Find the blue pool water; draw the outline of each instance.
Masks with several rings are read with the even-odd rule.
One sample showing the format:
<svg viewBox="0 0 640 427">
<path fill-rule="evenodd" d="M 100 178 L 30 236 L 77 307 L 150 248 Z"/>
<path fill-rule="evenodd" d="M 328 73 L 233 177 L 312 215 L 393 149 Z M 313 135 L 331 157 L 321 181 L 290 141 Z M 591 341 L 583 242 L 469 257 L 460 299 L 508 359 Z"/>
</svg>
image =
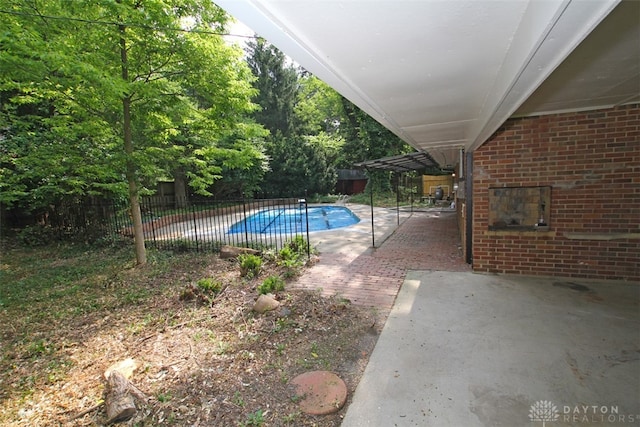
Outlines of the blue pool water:
<svg viewBox="0 0 640 427">
<path fill-rule="evenodd" d="M 307 232 L 307 222 L 310 231 L 316 231 L 329 230 L 344 227 L 358 223 L 360 219 L 346 207 L 338 206 L 320 206 L 316 207 L 308 207 L 306 212 L 304 208 L 279 208 L 262 210 L 232 225 L 228 233 L 254 233 L 258 234 Z"/>
</svg>

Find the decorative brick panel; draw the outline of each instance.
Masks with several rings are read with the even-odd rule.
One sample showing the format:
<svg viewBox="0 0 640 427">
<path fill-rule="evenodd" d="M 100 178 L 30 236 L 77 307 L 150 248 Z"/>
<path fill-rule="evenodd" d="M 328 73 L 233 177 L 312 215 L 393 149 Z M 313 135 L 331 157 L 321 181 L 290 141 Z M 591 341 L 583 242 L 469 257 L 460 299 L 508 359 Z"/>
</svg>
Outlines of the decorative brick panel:
<svg viewBox="0 0 640 427">
<path fill-rule="evenodd" d="M 548 115 L 539 117 L 510 119 L 482 146 L 474 152 L 473 193 L 473 269 L 479 272 L 511 274 L 551 275 L 588 278 L 640 281 L 640 103 L 606 110 Z M 548 186 L 552 187 L 549 213 L 551 228 L 547 231 L 503 232 L 489 230 L 489 189 L 497 187 L 527 187 Z"/>
</svg>

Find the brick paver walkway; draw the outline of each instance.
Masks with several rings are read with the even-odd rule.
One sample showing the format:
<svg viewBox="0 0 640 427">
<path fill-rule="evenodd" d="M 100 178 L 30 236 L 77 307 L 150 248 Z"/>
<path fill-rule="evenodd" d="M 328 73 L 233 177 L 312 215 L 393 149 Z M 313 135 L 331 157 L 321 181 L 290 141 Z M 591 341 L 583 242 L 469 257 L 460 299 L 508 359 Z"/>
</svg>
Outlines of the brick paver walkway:
<svg viewBox="0 0 640 427">
<path fill-rule="evenodd" d="M 322 293 L 326 295 L 338 294 L 356 304 L 372 306 L 387 312 L 391 309 L 398 291 L 408 270 L 471 271 L 471 267 L 463 261 L 460 246 L 460 241 L 455 212 L 415 212 L 385 241 L 376 249 L 369 248 L 366 252 L 350 255 L 330 253 L 322 253 L 318 263 L 306 271 L 304 275 L 297 280 L 294 286 L 312 289 L 322 289 Z"/>
</svg>

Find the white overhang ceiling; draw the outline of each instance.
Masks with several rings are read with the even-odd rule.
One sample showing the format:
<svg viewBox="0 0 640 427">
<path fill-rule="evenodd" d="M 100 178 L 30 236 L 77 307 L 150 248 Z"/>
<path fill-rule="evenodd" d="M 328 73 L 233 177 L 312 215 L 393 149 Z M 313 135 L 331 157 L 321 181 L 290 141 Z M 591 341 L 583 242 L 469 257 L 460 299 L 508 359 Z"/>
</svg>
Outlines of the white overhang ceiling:
<svg viewBox="0 0 640 427">
<path fill-rule="evenodd" d="M 483 144 L 508 117 L 546 114 L 551 112 L 585 110 L 640 101 L 640 1 L 598 0 L 342 0 L 215 0 L 219 5 L 383 124 L 419 151 L 428 152 L 442 167 L 456 163 L 459 149 L 472 150 Z"/>
</svg>

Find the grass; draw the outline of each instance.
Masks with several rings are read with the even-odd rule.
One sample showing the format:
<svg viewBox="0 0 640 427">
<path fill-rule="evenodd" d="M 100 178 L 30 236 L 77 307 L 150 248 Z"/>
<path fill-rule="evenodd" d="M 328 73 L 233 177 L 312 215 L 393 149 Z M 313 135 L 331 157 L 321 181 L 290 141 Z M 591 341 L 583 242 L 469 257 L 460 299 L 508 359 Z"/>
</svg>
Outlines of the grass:
<svg viewBox="0 0 640 427">
<path fill-rule="evenodd" d="M 123 312 L 162 293 L 171 282 L 162 282 L 164 286 L 150 287 L 149 282 L 170 272 L 174 264 L 181 262 L 182 258 L 151 257 L 154 261 L 143 267 L 134 268 L 132 252 L 129 247 L 92 247 L 80 245 L 61 245 L 35 248 L 16 247 L 3 251 L 0 270 L 0 324 L 12 326 L 3 330 L 3 340 L 6 344 L 0 348 L 0 374 L 10 372 L 17 363 L 28 363 L 33 368 L 29 374 L 22 376 L 20 387 L 24 395 L 30 395 L 38 383 L 51 383 L 63 378 L 66 370 L 74 363 L 70 360 L 56 355 L 66 348 L 77 345 L 73 337 L 59 335 L 59 331 L 75 324 L 80 328 L 85 321 L 94 317 Z M 127 328 L 131 333 L 139 333 L 153 325 L 168 321 L 157 314 L 147 314 L 130 322 Z M 138 274 L 142 268 L 144 275 Z"/>
<path fill-rule="evenodd" d="M 117 282 L 120 271 L 133 267 L 129 252 L 110 248 L 106 249 L 90 250 L 84 247 L 68 246 L 52 247 L 45 251 L 41 250 L 22 249 L 6 252 L 3 257 L 0 273 L 0 282 L 7 284 L 0 289 L 0 305 L 6 312 L 17 312 L 28 315 L 32 321 L 45 317 L 52 316 L 60 320 L 77 315 L 79 310 L 84 314 L 101 309 L 122 299 L 129 300 L 134 303 L 141 297 L 139 287 L 118 288 L 111 299 L 105 299 L 103 290 Z M 73 312 L 59 311 L 74 305 Z M 73 300 L 77 304 L 68 304 Z"/>
</svg>

